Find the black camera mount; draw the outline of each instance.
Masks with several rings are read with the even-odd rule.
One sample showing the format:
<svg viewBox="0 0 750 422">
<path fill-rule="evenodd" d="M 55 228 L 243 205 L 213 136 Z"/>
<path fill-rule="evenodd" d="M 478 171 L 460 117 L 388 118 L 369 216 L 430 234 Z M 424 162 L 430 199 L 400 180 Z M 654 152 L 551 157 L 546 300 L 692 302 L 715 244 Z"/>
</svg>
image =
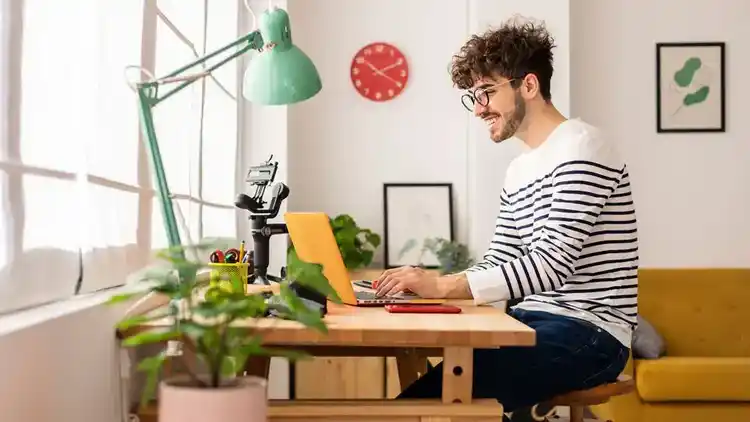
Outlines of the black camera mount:
<svg viewBox="0 0 750 422">
<path fill-rule="evenodd" d="M 288 197 L 290 190 L 283 182 L 273 183 L 278 167 L 278 162 L 272 160 L 274 155 L 271 155 L 268 160 L 259 165 L 250 167 L 245 181 L 256 188 L 253 195 L 239 194 L 235 201 L 235 206 L 250 212 L 251 232 L 254 246 L 252 254 L 253 272 L 249 277 L 248 284 L 262 284 L 269 285 L 271 281 L 279 282 L 284 277 L 283 270 L 280 278 L 267 273 L 269 262 L 270 236 L 288 233 L 285 223 L 268 223 L 269 219 L 275 218 L 279 213 L 283 200 Z M 272 186 L 271 198 L 268 202 L 264 199 L 265 191 L 268 186 Z"/>
</svg>

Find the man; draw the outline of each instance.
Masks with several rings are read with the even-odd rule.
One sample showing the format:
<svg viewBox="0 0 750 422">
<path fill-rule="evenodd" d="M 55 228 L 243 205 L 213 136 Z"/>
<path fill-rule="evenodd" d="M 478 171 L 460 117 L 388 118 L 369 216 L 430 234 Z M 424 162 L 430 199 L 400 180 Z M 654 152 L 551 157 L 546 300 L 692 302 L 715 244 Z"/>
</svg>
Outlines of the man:
<svg viewBox="0 0 750 422">
<path fill-rule="evenodd" d="M 615 381 L 628 359 L 632 332 L 636 326 L 638 249 L 636 220 L 627 168 L 610 141 L 591 126 L 577 119 L 566 119 L 551 102 L 550 84 L 553 71 L 553 40 L 542 25 L 526 22 L 509 21 L 498 29 L 473 36 L 453 59 L 451 74 L 455 86 L 469 91 L 462 97 L 465 106 L 487 123 L 491 139 L 498 144 L 516 136 L 529 148 L 511 163 L 507 171 L 494 237 L 482 261 L 462 273 L 438 277 L 411 266 L 385 271 L 375 284 L 380 296 L 407 290 L 428 298 L 474 299 L 477 304 L 524 299 L 510 310 L 510 315 L 536 330 L 537 344 L 533 347 L 512 347 L 475 351 L 473 393 L 476 398 L 496 398 L 513 415 L 512 420 L 543 420 L 549 408 L 534 406 L 560 394 Z M 400 397 L 433 399 L 441 394 L 442 368 L 438 366 L 406 389 Z"/>
</svg>

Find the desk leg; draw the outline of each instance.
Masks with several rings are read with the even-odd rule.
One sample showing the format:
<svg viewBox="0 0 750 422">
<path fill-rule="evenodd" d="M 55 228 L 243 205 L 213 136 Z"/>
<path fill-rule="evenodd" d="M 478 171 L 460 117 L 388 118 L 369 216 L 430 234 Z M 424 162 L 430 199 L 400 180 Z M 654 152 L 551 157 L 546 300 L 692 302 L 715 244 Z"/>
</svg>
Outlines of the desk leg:
<svg viewBox="0 0 750 422">
<path fill-rule="evenodd" d="M 447 404 L 452 403 L 457 403 L 470 404 L 472 401 L 473 367 L 473 348 L 451 347 L 444 348 L 443 365 L 443 381 L 442 402 Z"/>
<path fill-rule="evenodd" d="M 424 375 L 427 369 L 427 358 L 420 355 L 416 349 L 402 349 L 398 351 L 396 356 L 398 373 L 399 377 L 400 389 L 402 391 L 414 382 L 421 376 Z"/>
<path fill-rule="evenodd" d="M 270 357 L 260 356 L 251 356 L 247 361 L 244 369 L 245 375 L 256 376 L 263 378 L 268 379 L 269 375 L 270 367 Z"/>
</svg>

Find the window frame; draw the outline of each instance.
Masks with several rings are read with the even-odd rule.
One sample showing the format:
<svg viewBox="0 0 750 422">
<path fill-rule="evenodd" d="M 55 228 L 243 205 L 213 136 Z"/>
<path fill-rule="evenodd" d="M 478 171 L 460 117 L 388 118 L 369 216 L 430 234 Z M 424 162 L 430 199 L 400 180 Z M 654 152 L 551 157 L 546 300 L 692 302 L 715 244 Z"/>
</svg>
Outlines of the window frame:
<svg viewBox="0 0 750 422">
<path fill-rule="evenodd" d="M 0 54 L 5 58 L 0 76 L 0 92 L 6 93 L 0 112 L 4 113 L 0 121 L 0 147 L 4 153 L 0 157 L 0 172 L 7 174 L 7 188 L 1 212 L 6 212 L 7 220 L 15 223 L 8 229 L 5 261 L 9 264 L 24 253 L 24 236 L 25 220 L 23 181 L 25 174 L 54 179 L 72 181 L 138 194 L 138 208 L 136 241 L 139 254 L 139 265 L 146 266 L 153 257 L 152 234 L 154 227 L 152 216 L 154 212 L 153 206 L 156 198 L 149 158 L 139 117 L 133 124 L 138 124 L 137 155 L 137 184 L 131 184 L 101 176 L 46 168 L 22 163 L 21 153 L 21 95 L 22 91 L 21 64 L 24 29 L 23 14 L 25 0 L 1 3 L 3 20 L 0 29 L 6 31 L 0 39 Z M 158 0 L 144 0 L 141 42 L 141 54 L 139 66 L 151 72 L 155 68 L 157 44 L 157 22 L 159 18 Z M 203 185 L 205 178 L 199 169 L 197 192 L 188 193 L 178 192 L 172 194 L 175 200 L 186 200 L 198 206 L 198 237 L 203 237 L 203 213 L 204 207 L 228 210 L 237 210 L 233 203 L 219 203 L 203 199 Z M 67 297 L 27 304 L 23 303 L 9 309 L 0 309 L 0 314 L 12 313 L 75 297 L 83 292 L 82 287 L 85 282 L 85 268 L 81 267 L 84 280 L 59 280 L 72 285 Z M 241 120 L 242 104 L 238 99 L 236 107 L 236 147 L 237 155 L 233 180 L 236 189 L 241 165 L 243 128 Z M 241 35 L 242 0 L 236 0 L 236 37 Z M 85 292 L 91 293 L 124 285 L 127 280 L 113 280 L 102 287 Z M 236 98 L 241 98 L 240 67 L 242 60 L 236 60 L 237 68 Z M 206 101 L 206 86 L 210 78 L 203 78 L 198 84 L 204 84 L 201 93 L 201 103 Z M 203 132 L 201 129 L 198 166 L 203 163 Z M 239 220 L 234 218 L 235 231 L 239 231 Z M 141 72 L 141 81 L 148 78 L 147 72 Z M 204 39 L 209 28 L 204 24 Z M 204 42 L 202 54 L 208 53 Z M 201 120 L 205 118 L 205 112 L 201 110 Z M 205 22 L 209 13 L 204 13 Z M 210 7 L 206 1 L 204 7 Z"/>
</svg>

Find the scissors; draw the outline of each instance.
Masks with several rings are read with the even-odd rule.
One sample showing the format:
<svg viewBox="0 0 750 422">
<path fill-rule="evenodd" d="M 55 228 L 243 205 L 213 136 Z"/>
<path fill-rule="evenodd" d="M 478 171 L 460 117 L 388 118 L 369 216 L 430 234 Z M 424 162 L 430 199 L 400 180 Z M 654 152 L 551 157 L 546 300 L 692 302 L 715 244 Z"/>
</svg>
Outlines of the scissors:
<svg viewBox="0 0 750 422">
<path fill-rule="evenodd" d="M 211 253 L 210 258 L 210 263 L 230 263 L 228 264 L 238 263 L 240 259 L 240 251 L 235 248 L 231 248 L 225 251 L 218 249 Z"/>
</svg>

